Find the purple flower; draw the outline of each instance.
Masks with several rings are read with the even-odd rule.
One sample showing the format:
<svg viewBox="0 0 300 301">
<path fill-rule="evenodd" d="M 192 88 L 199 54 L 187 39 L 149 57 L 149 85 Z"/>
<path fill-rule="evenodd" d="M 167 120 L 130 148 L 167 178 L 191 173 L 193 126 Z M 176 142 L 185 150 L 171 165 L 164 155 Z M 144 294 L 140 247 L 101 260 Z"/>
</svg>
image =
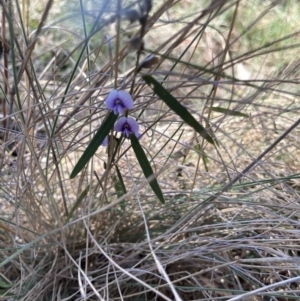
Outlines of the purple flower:
<svg viewBox="0 0 300 301">
<path fill-rule="evenodd" d="M 122 133 L 125 137 L 129 138 L 130 134 L 135 134 L 138 139 L 140 137 L 139 130 L 139 126 L 137 122 L 134 118 L 130 117 L 125 117 L 123 116 L 117 121 L 114 127 L 114 130 L 118 132 L 122 132 Z"/>
<path fill-rule="evenodd" d="M 130 94 L 127 92 L 123 90 L 117 91 L 119 90 L 112 90 L 107 97 L 105 101 L 105 103 L 108 109 L 113 110 L 113 111 L 115 115 L 122 114 L 126 108 L 128 110 L 132 109 L 133 105 L 133 100 Z"/>
</svg>

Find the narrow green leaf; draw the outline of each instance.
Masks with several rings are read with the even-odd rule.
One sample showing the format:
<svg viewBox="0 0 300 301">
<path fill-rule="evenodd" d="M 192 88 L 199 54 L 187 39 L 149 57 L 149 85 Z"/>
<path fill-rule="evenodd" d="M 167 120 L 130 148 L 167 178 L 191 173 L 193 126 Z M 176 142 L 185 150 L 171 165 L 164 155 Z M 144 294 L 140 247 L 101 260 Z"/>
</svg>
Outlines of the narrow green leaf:
<svg viewBox="0 0 300 301">
<path fill-rule="evenodd" d="M 125 185 L 121 174 L 119 169 L 117 165 L 115 165 L 116 170 L 118 179 L 120 183 L 120 187 L 119 187 L 123 194 L 126 194 L 127 193 Z"/>
<path fill-rule="evenodd" d="M 114 185 L 118 198 L 120 198 L 125 194 L 127 193 L 125 185 L 120 171 L 117 165 L 116 164 L 115 169 L 116 167 L 117 177 L 114 177 Z M 124 211 L 125 211 L 126 205 L 126 200 L 123 200 L 120 204 L 121 209 Z"/>
<path fill-rule="evenodd" d="M 248 117 L 250 116 L 244 113 L 242 113 L 238 111 L 228 109 L 219 107 L 212 107 L 211 110 L 217 112 L 222 113 L 228 115 L 242 117 Z"/>
<path fill-rule="evenodd" d="M 151 177 L 149 176 L 153 175 L 153 171 L 151 166 L 144 151 L 139 142 L 137 138 L 134 134 L 131 134 L 130 137 L 131 143 L 137 159 L 141 167 L 146 178 Z M 165 202 L 164 197 L 159 185 L 156 179 L 153 179 L 149 184 L 152 189 L 163 205 Z"/>
<path fill-rule="evenodd" d="M 67 219 L 66 224 L 69 222 L 77 208 L 79 207 L 83 200 L 87 195 L 88 192 L 90 188 L 90 185 L 88 185 L 82 192 L 79 196 L 72 208 L 69 214 L 68 215 Z"/>
<path fill-rule="evenodd" d="M 10 297 L 14 295 L 11 293 L 7 293 L 7 291 L 5 290 L 0 289 L 0 296 L 4 295 L 3 296 L 5 295 L 7 298 L 9 296 Z"/>
<path fill-rule="evenodd" d="M 118 116 L 111 112 L 104 121 L 100 127 L 95 135 L 75 166 L 70 176 L 71 179 L 75 177 L 84 167 L 95 153 L 110 131 L 113 127 L 116 120 L 117 120 Z"/>
<path fill-rule="evenodd" d="M 11 288 L 13 285 L 9 283 L 5 282 L 7 281 L 5 280 L 1 277 L 0 278 L 0 286 L 2 289 Z"/>
<path fill-rule="evenodd" d="M 201 156 L 205 167 L 206 172 L 210 171 L 208 169 L 207 163 L 208 165 L 209 161 L 209 160 L 204 150 L 201 146 L 202 145 L 198 144 L 194 146 L 194 150 Z"/>
<path fill-rule="evenodd" d="M 189 125 L 205 139 L 209 142 L 209 143 L 214 144 L 214 140 L 209 134 L 207 130 L 193 117 L 183 105 L 181 105 L 179 101 L 174 97 L 159 83 L 151 76 L 149 75 L 144 75 L 143 78 L 144 80 L 153 90 L 169 107 L 172 110 L 179 116 L 181 117 L 183 121 L 187 123 Z"/>
</svg>

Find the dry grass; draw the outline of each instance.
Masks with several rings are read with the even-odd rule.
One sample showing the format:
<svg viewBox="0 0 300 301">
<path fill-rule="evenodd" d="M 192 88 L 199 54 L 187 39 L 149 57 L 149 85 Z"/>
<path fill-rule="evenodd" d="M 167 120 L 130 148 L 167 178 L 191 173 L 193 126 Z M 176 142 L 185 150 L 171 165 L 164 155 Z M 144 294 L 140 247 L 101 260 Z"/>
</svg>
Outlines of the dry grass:
<svg viewBox="0 0 300 301">
<path fill-rule="evenodd" d="M 299 71 L 297 58 L 299 53 L 299 4 L 294 1 L 200 1 L 155 1 L 145 29 L 144 50 L 140 54 L 141 61 L 150 53 L 159 58 L 150 69 L 143 69 L 135 75 L 137 52 L 131 48 L 129 40 L 138 35 L 141 25 L 122 19 L 119 24 L 116 12 L 118 1 L 76 1 L 12 1 L 11 7 L 1 0 L 3 11 L 2 42 L 7 39 L 11 51 L 2 53 L 2 110 L 0 178 L 0 300 L 231 300 L 299 300 L 299 186 Z M 86 168 L 75 179 L 69 180 L 72 170 L 107 113 L 103 100 L 114 86 L 128 91 L 132 88 L 135 105 L 131 115 L 139 118 L 142 136 L 141 141 L 156 173 L 166 201 L 165 205 L 160 204 L 144 177 L 128 141 L 122 143 L 115 163 L 120 169 L 127 193 L 117 190 L 118 178 L 113 164 L 108 174 L 104 166 L 110 166 L 106 148 L 100 147 Z M 150 74 L 161 82 L 166 89 L 192 112 L 195 118 L 215 135 L 219 145 L 208 144 L 167 107 L 143 81 L 141 74 Z M 137 10 L 137 2 L 122 0 L 123 8 L 132 5 Z M 217 108 L 233 110 L 225 113 L 216 112 Z M 248 117 L 236 116 L 241 112 Z"/>
</svg>

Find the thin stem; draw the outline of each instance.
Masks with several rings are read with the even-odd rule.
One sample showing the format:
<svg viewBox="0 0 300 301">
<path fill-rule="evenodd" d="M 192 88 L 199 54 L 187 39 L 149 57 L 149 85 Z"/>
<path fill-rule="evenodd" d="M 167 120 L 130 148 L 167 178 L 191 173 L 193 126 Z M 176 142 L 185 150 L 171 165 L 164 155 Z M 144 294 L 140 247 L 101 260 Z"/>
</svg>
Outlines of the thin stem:
<svg viewBox="0 0 300 301">
<path fill-rule="evenodd" d="M 115 65 L 115 80 L 114 84 L 115 90 L 118 86 L 118 73 L 119 57 L 120 39 L 121 18 L 122 1 L 123 0 L 118 0 L 117 3 L 117 12 L 116 10 L 117 18 L 117 31 L 116 42 L 116 46 Z"/>
</svg>

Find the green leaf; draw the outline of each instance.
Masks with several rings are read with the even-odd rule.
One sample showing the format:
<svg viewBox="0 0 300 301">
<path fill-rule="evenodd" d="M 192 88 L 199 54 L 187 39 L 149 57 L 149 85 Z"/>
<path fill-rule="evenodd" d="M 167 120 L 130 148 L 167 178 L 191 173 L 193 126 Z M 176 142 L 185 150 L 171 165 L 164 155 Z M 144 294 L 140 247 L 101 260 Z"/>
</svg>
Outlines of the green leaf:
<svg viewBox="0 0 300 301">
<path fill-rule="evenodd" d="M 130 137 L 131 143 L 137 159 L 139 163 L 146 178 L 147 178 L 154 174 L 151 166 L 144 151 L 139 142 L 137 138 L 134 134 L 131 134 Z M 156 178 L 154 178 L 149 184 L 152 189 L 163 205 L 165 202 L 164 197 Z"/>
<path fill-rule="evenodd" d="M 127 193 L 125 185 L 121 174 L 119 169 L 117 165 L 115 165 L 116 170 L 117 174 L 117 177 L 114 177 L 114 185 L 118 198 L 120 198 L 125 194 Z M 121 209 L 124 211 L 125 211 L 126 205 L 126 200 L 123 200 L 120 204 Z"/>
<path fill-rule="evenodd" d="M 208 169 L 207 163 L 208 165 L 209 161 L 209 160 L 204 150 L 201 146 L 202 145 L 198 144 L 194 146 L 194 150 L 201 156 L 205 167 L 206 172 L 210 171 Z"/>
<path fill-rule="evenodd" d="M 5 280 L 1 277 L 0 278 L 0 288 L 2 289 L 11 288 L 13 285 L 9 283 L 5 282 L 7 281 Z"/>
<path fill-rule="evenodd" d="M 66 224 L 69 222 L 77 208 L 79 207 L 83 200 L 87 195 L 88 192 L 90 188 L 90 185 L 88 185 L 82 192 L 73 206 L 69 214 L 68 215 L 67 219 Z"/>
<path fill-rule="evenodd" d="M 6 290 L 1 290 L 0 288 L 0 296 L 3 295 L 4 297 L 4 294 L 6 298 L 5 298 L 6 300 L 8 296 L 9 297 L 16 296 L 14 294 L 9 292 Z M 10 299 L 13 300 L 15 299 Z"/>
<path fill-rule="evenodd" d="M 228 109 L 219 107 L 212 107 L 211 110 L 217 112 L 222 113 L 228 115 L 242 117 L 248 117 L 250 116 L 244 113 L 242 113 L 238 111 Z"/>
<path fill-rule="evenodd" d="M 122 191 L 123 194 L 126 194 L 127 193 L 125 185 L 121 174 L 119 169 L 117 165 L 115 165 L 116 170 L 118 179 L 119 183 L 120 181 L 119 191 Z"/>
<path fill-rule="evenodd" d="M 113 127 L 116 120 L 117 120 L 118 116 L 111 112 L 104 121 L 93 138 L 81 157 L 75 166 L 70 176 L 71 179 L 75 177 L 84 167 L 95 153 L 110 131 Z"/>
<path fill-rule="evenodd" d="M 170 109 L 174 111 L 177 115 L 181 117 L 183 121 L 187 123 L 189 125 L 205 139 L 209 142 L 209 143 L 214 144 L 214 140 L 209 134 L 207 130 L 195 119 L 183 105 L 181 105 L 179 101 L 174 97 L 159 83 L 151 76 L 149 75 L 144 75 L 143 77 L 144 81 L 148 84 L 148 86 L 152 88 L 155 93 L 167 104 Z"/>
</svg>

